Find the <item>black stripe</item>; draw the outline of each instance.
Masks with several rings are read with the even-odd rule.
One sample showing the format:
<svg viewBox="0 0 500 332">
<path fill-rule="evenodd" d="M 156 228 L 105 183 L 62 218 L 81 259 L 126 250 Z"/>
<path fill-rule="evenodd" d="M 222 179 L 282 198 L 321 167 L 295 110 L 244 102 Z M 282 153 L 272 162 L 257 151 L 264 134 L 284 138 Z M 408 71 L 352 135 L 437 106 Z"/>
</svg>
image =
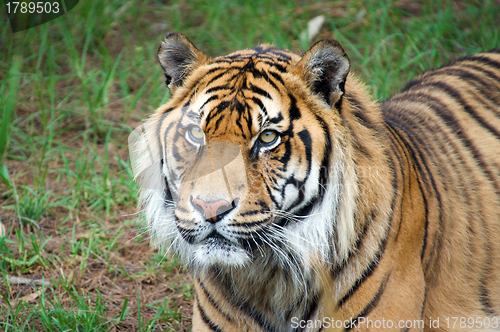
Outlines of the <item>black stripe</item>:
<svg viewBox="0 0 500 332">
<path fill-rule="evenodd" d="M 422 246 L 421 251 L 421 261 L 423 261 L 424 254 L 427 246 L 428 232 L 429 222 L 428 218 L 429 210 L 427 198 L 424 192 L 424 188 L 422 186 L 422 181 L 420 173 L 416 170 L 416 174 L 418 182 L 418 186 L 420 193 L 421 198 L 422 196 L 425 212 L 425 219 L 424 234 Z M 392 139 L 392 142 L 394 146 L 397 144 L 401 150 L 411 153 L 411 149 L 401 137 L 396 133 L 395 129 L 388 124 L 385 125 Z M 417 164 L 417 160 L 414 158 L 412 158 L 413 162 Z M 405 152 L 405 156 L 407 156 L 407 160 L 409 159 Z M 399 144 L 400 141 L 403 146 Z"/>
<path fill-rule="evenodd" d="M 303 144 L 305 150 L 306 156 L 306 160 L 308 164 L 306 173 L 305 178 L 306 180 L 303 182 L 307 181 L 307 179 L 310 173 L 312 164 L 312 140 L 310 134 L 308 130 L 304 129 L 298 133 L 298 135 Z"/>
<path fill-rule="evenodd" d="M 423 263 L 423 259 L 424 255 L 427 245 L 428 233 L 429 221 L 428 219 L 429 209 L 426 195 L 424 193 L 422 185 L 422 181 L 420 177 L 420 174 L 417 173 L 418 180 L 419 186 L 419 190 L 423 199 L 424 206 L 425 210 L 425 220 L 424 233 L 423 242 L 421 250 L 421 260 Z"/>
<path fill-rule="evenodd" d="M 319 192 L 319 188 L 316 196 L 312 200 L 308 200 L 308 202 L 304 202 L 305 190 L 305 184 L 307 181 L 311 170 L 312 164 L 312 140 L 310 135 L 307 130 L 303 130 L 297 134 L 302 142 L 303 143 L 306 155 L 307 168 L 304 181 L 301 181 L 295 178 L 294 176 L 290 177 L 282 187 L 281 194 L 283 201 L 285 198 L 285 191 L 288 185 L 289 184 L 293 184 L 298 190 L 298 195 L 295 199 L 290 205 L 288 209 L 292 211 L 299 207 L 294 204 L 301 203 L 306 203 L 304 206 L 300 207 L 298 211 L 294 214 L 301 216 L 308 216 L 317 200 Z"/>
<path fill-rule="evenodd" d="M 366 127 L 375 131 L 377 133 L 378 129 L 367 116 L 367 112 L 364 108 L 362 103 L 353 95 L 348 93 L 346 93 L 345 97 L 350 103 L 352 107 L 351 110 L 352 110 L 352 114 L 359 120 L 358 122 L 365 127 Z"/>
<path fill-rule="evenodd" d="M 350 265 L 350 261 L 355 253 L 358 252 L 361 246 L 364 242 L 364 237 L 366 236 L 368 228 L 368 224 L 372 222 L 372 219 L 366 220 L 361 231 L 358 235 L 357 241 L 353 247 L 354 248 L 350 248 L 347 259 L 339 263 L 333 268 L 331 270 L 332 276 L 333 274 L 334 279 L 336 279 L 340 277 L 340 273 L 349 265 Z"/>
<path fill-rule="evenodd" d="M 283 86 L 284 86 L 284 82 L 281 76 L 278 74 L 271 71 L 268 71 L 268 75 L 269 74 Z"/>
<path fill-rule="evenodd" d="M 259 220 L 261 221 L 251 222 L 245 222 L 232 225 L 231 226 L 235 227 L 239 227 L 252 228 L 256 226 L 259 226 L 268 221 L 266 220 Z M 259 210 L 255 210 L 246 212 L 239 214 L 242 216 L 254 215 L 260 213 L 268 213 L 269 211 L 269 209 L 263 209 Z"/>
<path fill-rule="evenodd" d="M 227 130 L 221 127 L 221 123 L 224 119 L 226 117 L 221 114 L 217 114 L 218 116 L 217 120 L 216 120 L 214 125 L 210 126 L 210 132 L 214 134 L 217 130 L 221 131 L 225 131 Z M 207 123 L 209 122 L 207 116 Z M 210 120 L 211 120 L 214 118 L 212 117 Z"/>
<path fill-rule="evenodd" d="M 176 225 L 178 231 L 184 240 L 190 244 L 194 244 L 194 243 L 196 239 L 196 234 L 194 233 L 198 233 L 195 230 L 184 228 L 180 225 L 179 221 L 180 220 L 175 217 Z"/>
<path fill-rule="evenodd" d="M 160 149 L 165 150 L 164 152 L 166 153 L 166 148 L 162 143 L 162 141 L 161 128 L 165 120 L 169 113 L 167 112 L 166 112 L 162 114 L 161 115 L 156 128 L 155 131 L 158 142 L 158 146 Z M 166 129 L 165 130 L 165 138 L 171 127 L 172 125 L 173 127 L 173 122 L 170 122 Z M 171 108 L 167 110 L 170 111 L 174 108 Z M 144 127 L 144 131 L 146 131 L 146 127 Z M 165 157 L 162 154 L 161 158 Z M 163 166 L 163 161 L 162 164 Z"/>
<path fill-rule="evenodd" d="M 283 117 L 281 113 L 279 113 L 278 116 L 277 116 L 273 118 L 269 118 L 268 120 L 269 122 L 277 124 L 278 123 L 282 121 L 283 119 Z"/>
<path fill-rule="evenodd" d="M 268 60 L 275 62 L 279 62 L 287 64 L 287 65 L 290 64 L 291 57 L 282 53 L 274 52 L 274 51 L 270 54 L 268 53 L 264 55 L 264 54 L 259 55 L 259 59 L 263 59 Z"/>
<path fill-rule="evenodd" d="M 277 202 L 272 193 L 272 189 L 265 181 L 266 192 L 267 190 L 268 196 L 271 200 L 273 202 L 274 206 L 279 206 L 278 202 Z"/>
<path fill-rule="evenodd" d="M 246 125 L 245 127 L 247 130 L 251 139 L 252 133 L 253 122 L 252 111 L 251 106 L 247 103 L 247 99 L 245 102 L 245 107 L 246 105 L 247 112 L 246 112 L 242 114 L 242 118 L 246 121 Z M 244 134 L 243 135 L 245 139 L 246 138 L 247 138 L 246 134 Z M 242 133 L 244 133 L 243 128 L 242 129 Z"/>
<path fill-rule="evenodd" d="M 249 55 L 243 55 L 240 53 L 237 53 L 233 54 L 227 55 L 221 58 L 226 59 L 235 60 L 240 62 L 246 60 L 247 60 L 253 56 L 255 54 Z"/>
<path fill-rule="evenodd" d="M 272 86 L 276 91 L 280 91 L 280 89 L 274 81 L 275 80 L 270 78 L 272 77 L 269 76 L 270 71 L 265 71 L 267 78 L 265 77 L 261 77 L 266 80 L 268 84 Z M 261 75 L 264 76 L 264 73 Z"/>
<path fill-rule="evenodd" d="M 232 90 L 233 88 L 233 87 L 226 85 L 222 86 L 218 86 L 210 88 L 207 90 L 206 91 L 207 94 L 220 91 L 223 90 Z"/>
<path fill-rule="evenodd" d="M 208 70 L 203 76 L 205 77 L 218 71 L 223 71 L 222 75 L 226 74 L 230 70 L 234 70 L 238 68 L 235 68 L 223 66 L 224 67 L 215 67 Z M 212 81 L 213 81 L 216 79 L 214 78 L 209 79 Z M 219 77 L 217 76 L 216 76 L 217 78 Z"/>
<path fill-rule="evenodd" d="M 245 139 L 247 139 L 244 128 L 251 128 L 248 123 L 243 123 L 242 118 L 246 113 L 247 108 L 248 110 L 248 106 L 246 103 L 242 103 L 238 101 L 233 101 L 232 105 L 237 113 L 238 113 L 238 118 L 235 122 L 239 129 L 241 133 L 241 136 Z M 244 119 L 248 120 L 247 118 Z M 217 128 L 219 128 L 218 125 Z"/>
<path fill-rule="evenodd" d="M 236 71 L 236 72 L 232 77 L 228 78 L 225 80 L 229 82 L 234 79 L 234 77 L 238 75 L 239 73 L 239 68 L 216 68 L 208 71 L 204 76 L 210 75 L 209 74 L 212 72 L 214 72 L 218 70 L 226 70 L 221 73 L 211 78 L 210 79 L 211 82 L 213 82 L 225 75 L 229 75 L 231 71 Z"/>
<path fill-rule="evenodd" d="M 211 121 L 214 118 L 221 112 L 231 105 L 229 104 L 232 104 L 228 101 L 221 101 L 207 116 L 205 122 L 207 123 Z M 215 129 L 216 131 L 217 127 L 212 127 L 214 131 Z"/>
<path fill-rule="evenodd" d="M 499 70 L 500 70 L 500 62 L 499 62 L 488 57 L 483 55 L 481 55 L 477 54 L 479 55 L 475 55 L 468 57 L 467 57 L 463 60 L 471 60 L 478 61 L 491 67 L 493 67 Z"/>
<path fill-rule="evenodd" d="M 223 330 L 210 320 L 201 306 L 198 300 L 198 307 L 200 314 L 201 317 L 206 326 L 212 331 L 217 332 L 224 332 Z"/>
<path fill-rule="evenodd" d="M 276 62 L 265 61 L 261 61 L 264 63 L 276 69 L 280 72 L 283 73 L 287 72 L 286 67 Z"/>
<path fill-rule="evenodd" d="M 196 90 L 194 91 L 193 91 L 186 102 L 183 106 L 183 109 L 187 109 L 190 105 L 192 100 L 196 94 Z"/>
<path fill-rule="evenodd" d="M 206 105 L 207 104 L 212 101 L 217 99 L 220 97 L 217 95 L 213 95 L 209 97 L 203 104 L 200 108 L 200 111 L 202 111 Z"/>
<path fill-rule="evenodd" d="M 161 114 L 160 119 L 157 124 L 156 131 L 156 135 L 158 138 L 158 146 L 160 147 L 162 146 L 161 141 L 161 128 L 164 122 L 166 117 L 168 116 L 170 111 L 174 109 L 173 108 L 169 108 L 168 111 Z M 170 123 L 165 130 L 165 133 L 167 133 L 173 125 L 175 123 L 171 122 Z M 146 127 L 143 128 L 146 129 Z"/>
<path fill-rule="evenodd" d="M 272 98 L 269 94 L 269 93 L 250 83 L 248 85 L 249 90 L 264 97 L 272 100 Z"/>
<path fill-rule="evenodd" d="M 388 232 L 386 232 L 386 235 L 379 248 L 374 258 L 363 272 L 360 278 L 355 281 L 351 288 L 341 299 L 338 303 L 339 307 L 343 306 L 352 296 L 366 280 L 369 276 L 370 277 L 378 266 L 381 258 L 385 250 L 388 236 Z"/>
<path fill-rule="evenodd" d="M 170 132 L 173 128 L 175 126 L 177 130 L 175 131 L 174 138 L 175 140 L 175 137 L 178 137 L 179 133 L 178 127 L 179 129 L 179 123 L 176 123 L 172 121 L 171 120 L 168 126 L 164 131 L 163 140 L 163 142 L 169 142 L 169 140 L 167 140 L 167 137 Z M 173 152 L 175 155 L 175 151 L 176 145 L 174 144 L 172 153 Z M 165 144 L 165 153 L 167 153 L 168 149 L 168 148 Z M 160 141 L 160 146 L 163 146 L 162 142 Z M 164 118 L 160 121 L 163 122 Z M 159 135 L 160 139 L 161 140 L 161 135 Z M 173 142 L 178 142 L 174 140 L 173 140 Z"/>
<path fill-rule="evenodd" d="M 167 178 L 164 175 L 165 184 L 166 186 L 164 190 L 164 202 L 165 206 L 167 206 L 171 204 L 173 200 L 173 198 L 168 182 Z M 162 160 L 162 165 L 163 163 L 163 158 Z"/>
<path fill-rule="evenodd" d="M 288 61 L 292 61 L 290 60 L 292 59 L 290 55 L 284 52 L 282 51 L 284 50 L 278 49 L 274 51 L 274 55 L 275 54 L 283 58 Z"/>
<path fill-rule="evenodd" d="M 256 97 L 252 97 L 251 101 L 252 100 L 259 108 L 259 111 L 261 111 L 265 114 L 267 115 L 267 111 L 264 105 L 261 100 Z"/>
<path fill-rule="evenodd" d="M 173 107 L 169 107 L 171 108 L 167 108 L 167 109 L 163 111 L 162 116 L 165 115 L 167 114 L 165 113 L 168 113 L 174 109 Z"/>
<path fill-rule="evenodd" d="M 325 195 L 328 185 L 329 178 L 330 160 L 332 149 L 331 139 L 327 124 L 320 116 L 316 114 L 315 117 L 320 124 L 322 128 L 324 136 L 324 146 L 323 157 L 321 161 L 320 168 L 321 166 L 320 173 L 320 179 L 319 177 L 320 185 L 320 195 Z"/>
<path fill-rule="evenodd" d="M 424 283 L 424 294 L 421 309 L 421 317 L 425 317 L 425 312 L 427 296 L 427 284 Z"/>
<path fill-rule="evenodd" d="M 294 214 L 301 217 L 306 217 L 310 215 L 313 208 L 317 202 L 319 197 L 316 197 L 310 201 L 305 205 L 301 207 Z"/>
<path fill-rule="evenodd" d="M 270 53 L 273 56 L 271 57 L 267 57 L 263 56 L 263 57 L 271 59 L 275 59 L 280 60 L 284 62 L 290 62 L 291 60 L 291 56 L 285 53 L 284 52 L 282 49 L 275 47 L 271 47 L 267 53 L 266 51 L 266 55 Z"/>
<path fill-rule="evenodd" d="M 306 311 L 305 310 L 305 314 L 302 318 L 301 321 L 306 321 L 311 320 L 312 317 L 318 308 L 319 302 L 319 297 L 318 295 L 314 295 L 308 305 L 308 307 Z M 303 327 L 305 328 L 301 328 L 299 327 L 294 330 L 294 331 L 298 332 L 302 332 L 307 326 Z"/>
<path fill-rule="evenodd" d="M 297 106 L 296 102 L 296 98 L 293 95 L 289 94 L 290 104 L 289 113 L 290 119 L 290 121 L 293 121 L 300 118 L 301 117 L 301 113 Z"/>
<path fill-rule="evenodd" d="M 408 183 L 409 188 L 408 192 L 411 194 L 412 193 L 411 188 L 411 179 L 407 179 L 406 173 L 410 168 L 410 164 L 409 159 L 404 149 L 402 149 L 398 142 L 393 141 L 393 145 L 398 145 L 399 149 L 395 148 L 393 152 L 398 160 L 399 162 L 399 174 L 401 177 L 401 189 L 396 185 L 398 188 L 398 193 L 399 191 L 402 198 L 401 203 L 399 206 L 399 210 L 400 215 L 394 240 L 396 243 L 400 234 L 400 230 L 403 223 L 403 211 L 404 213 L 403 204 L 403 199 L 408 194 L 405 194 L 406 190 L 406 186 Z M 403 161 L 403 157 L 400 153 L 404 154 L 404 159 L 406 159 L 406 165 Z M 393 208 L 392 207 L 391 212 L 393 215 L 395 212 Z M 393 186 L 394 189 L 394 183 Z M 395 197 L 392 198 L 395 199 Z"/>
<path fill-rule="evenodd" d="M 500 76 L 496 74 L 498 73 L 492 71 L 485 67 L 482 67 L 477 65 L 476 66 L 477 62 L 463 62 L 464 68 L 470 68 L 485 75 L 488 78 L 495 82 L 500 82 Z"/>
<path fill-rule="evenodd" d="M 371 312 L 374 308 L 376 308 L 385 290 L 390 274 L 388 274 L 385 278 L 383 282 L 381 284 L 376 294 L 375 295 L 365 308 L 359 313 L 357 317 L 351 320 L 351 324 L 347 327 L 345 329 L 346 332 L 351 330 L 354 326 L 355 327 L 360 317 L 367 317 Z"/>
<path fill-rule="evenodd" d="M 235 61 L 232 60 L 230 60 L 223 58 L 215 58 L 217 59 L 213 59 L 210 63 L 211 64 L 231 64 Z"/>
<path fill-rule="evenodd" d="M 494 311 L 489 298 L 488 290 L 486 286 L 486 283 L 485 276 L 483 276 L 480 281 L 479 290 L 480 294 L 479 295 L 480 302 L 482 306 L 483 311 L 488 315 L 492 316 L 495 315 L 495 311 Z"/>
<path fill-rule="evenodd" d="M 284 147 L 284 154 L 281 156 L 275 156 L 271 157 L 271 160 L 276 160 L 280 162 L 283 166 L 283 167 L 279 169 L 281 171 L 286 170 L 286 166 L 290 160 L 292 155 L 290 139 L 288 139 L 283 143 Z M 292 131 L 294 129 L 290 130 L 291 126 L 287 132 L 287 133 Z"/>
<path fill-rule="evenodd" d="M 339 96 L 341 97 L 338 99 L 333 107 L 333 109 L 340 111 L 341 111 L 343 107 L 342 108 L 344 97 L 344 93 L 343 93 Z M 340 83 L 339 86 L 342 91 L 343 92 L 345 91 L 345 81 L 344 81 Z M 329 105 L 329 100 L 327 102 Z"/>
<path fill-rule="evenodd" d="M 225 312 L 224 313 L 218 304 L 217 304 L 211 295 L 207 290 L 205 286 L 198 277 L 197 279 L 198 283 L 199 283 L 200 287 L 212 306 L 221 314 L 225 317 L 224 318 L 230 322 L 233 322 L 232 318 L 228 316 Z"/>
<path fill-rule="evenodd" d="M 351 130 L 350 124 L 349 126 L 348 124 L 349 129 L 352 139 L 351 144 L 352 142 L 352 148 L 368 159 L 373 159 L 371 152 L 365 145 L 362 145 L 358 135 L 357 135 L 355 130 Z"/>
</svg>

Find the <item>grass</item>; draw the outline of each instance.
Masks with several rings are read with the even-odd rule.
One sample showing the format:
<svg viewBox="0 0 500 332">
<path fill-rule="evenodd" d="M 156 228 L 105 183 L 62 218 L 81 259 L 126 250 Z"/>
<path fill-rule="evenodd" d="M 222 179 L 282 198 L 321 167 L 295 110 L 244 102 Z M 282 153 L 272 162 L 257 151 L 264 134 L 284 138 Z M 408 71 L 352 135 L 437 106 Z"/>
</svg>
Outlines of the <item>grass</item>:
<svg viewBox="0 0 500 332">
<path fill-rule="evenodd" d="M 127 137 L 133 128 L 170 97 L 155 56 L 160 41 L 167 31 L 181 31 L 208 55 L 217 55 L 265 42 L 298 51 L 306 51 L 309 43 L 298 38 L 308 21 L 318 15 L 325 15 L 326 21 L 315 39 L 334 38 L 340 41 L 351 59 L 353 71 L 366 81 L 376 99 L 385 99 L 403 86 L 411 78 L 425 70 L 461 56 L 500 47 L 500 1 L 346 1 L 328 2 L 280 0 L 276 1 L 231 1 L 173 0 L 165 4 L 158 1 L 82 1 L 66 15 L 44 25 L 14 34 L 5 19 L 0 27 L 0 107 L 0 220 L 8 229 L 6 237 L 0 237 L 0 329 L 7 331 L 147 331 L 156 330 L 189 331 L 192 294 L 189 276 L 184 273 L 175 258 L 166 257 L 149 246 L 141 221 L 136 216 L 136 190 L 128 160 Z"/>
</svg>

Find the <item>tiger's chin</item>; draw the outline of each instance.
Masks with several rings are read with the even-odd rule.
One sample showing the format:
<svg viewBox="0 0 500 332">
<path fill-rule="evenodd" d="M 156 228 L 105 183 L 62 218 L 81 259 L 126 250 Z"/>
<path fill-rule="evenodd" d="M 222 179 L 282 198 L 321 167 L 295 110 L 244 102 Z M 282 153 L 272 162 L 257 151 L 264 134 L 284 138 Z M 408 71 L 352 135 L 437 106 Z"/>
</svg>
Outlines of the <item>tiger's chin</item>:
<svg viewBox="0 0 500 332">
<path fill-rule="evenodd" d="M 251 260 L 249 253 L 244 249 L 226 241 L 218 239 L 208 239 L 201 243 L 191 245 L 192 255 L 192 266 L 196 269 L 206 269 L 214 266 L 223 267 L 242 267 L 249 264 Z"/>
</svg>

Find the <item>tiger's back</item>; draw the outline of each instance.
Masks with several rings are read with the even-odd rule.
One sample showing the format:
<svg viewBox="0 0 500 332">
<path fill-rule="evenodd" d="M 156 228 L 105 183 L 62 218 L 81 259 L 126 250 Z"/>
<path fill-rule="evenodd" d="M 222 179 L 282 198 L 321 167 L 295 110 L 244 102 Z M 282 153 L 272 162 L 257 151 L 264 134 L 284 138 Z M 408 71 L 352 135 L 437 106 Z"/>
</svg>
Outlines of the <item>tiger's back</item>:
<svg viewBox="0 0 500 332">
<path fill-rule="evenodd" d="M 413 80 L 400 93 L 381 104 L 384 119 L 394 134 L 399 136 L 409 154 L 405 156 L 414 160 L 425 201 L 426 222 L 424 242 L 421 254 L 427 289 L 426 310 L 429 316 L 449 317 L 451 311 L 455 317 L 469 317 L 489 315 L 500 316 L 500 247 L 498 243 L 500 236 L 500 51 L 493 51 L 465 58 L 428 72 Z"/>
</svg>

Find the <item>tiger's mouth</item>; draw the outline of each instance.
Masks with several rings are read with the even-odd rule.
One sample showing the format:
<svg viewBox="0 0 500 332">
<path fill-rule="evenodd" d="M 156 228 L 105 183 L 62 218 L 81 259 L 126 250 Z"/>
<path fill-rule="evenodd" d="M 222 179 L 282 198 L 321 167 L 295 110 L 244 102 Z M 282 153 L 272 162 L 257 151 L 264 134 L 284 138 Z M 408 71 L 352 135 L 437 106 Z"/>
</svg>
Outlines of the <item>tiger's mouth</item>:
<svg viewBox="0 0 500 332">
<path fill-rule="evenodd" d="M 204 239 L 200 241 L 200 244 L 205 245 L 205 246 L 217 249 L 226 250 L 230 250 L 231 247 L 235 245 L 235 244 L 230 241 L 222 235 L 216 231 L 213 231 L 211 234 Z"/>
<path fill-rule="evenodd" d="M 184 252 L 179 252 L 182 256 L 187 255 L 194 259 L 187 259 L 188 265 L 205 268 L 213 265 L 239 267 L 247 265 L 256 258 L 259 254 L 262 255 L 268 245 L 270 245 L 271 238 L 260 232 L 253 232 L 243 235 L 238 231 L 225 227 L 221 227 L 217 224 L 201 224 L 190 230 L 177 226 L 180 237 L 187 244 L 183 248 Z M 176 219 L 176 221 L 182 223 L 182 220 Z M 269 222 L 267 218 L 263 223 Z"/>
<path fill-rule="evenodd" d="M 214 231 L 204 238 L 192 244 L 191 247 L 193 249 L 194 263 L 199 267 L 204 267 L 216 265 L 225 266 L 242 266 L 246 264 L 251 260 L 251 256 L 248 251 L 243 248 L 239 243 L 235 243 L 218 232 L 214 230 Z"/>
</svg>

